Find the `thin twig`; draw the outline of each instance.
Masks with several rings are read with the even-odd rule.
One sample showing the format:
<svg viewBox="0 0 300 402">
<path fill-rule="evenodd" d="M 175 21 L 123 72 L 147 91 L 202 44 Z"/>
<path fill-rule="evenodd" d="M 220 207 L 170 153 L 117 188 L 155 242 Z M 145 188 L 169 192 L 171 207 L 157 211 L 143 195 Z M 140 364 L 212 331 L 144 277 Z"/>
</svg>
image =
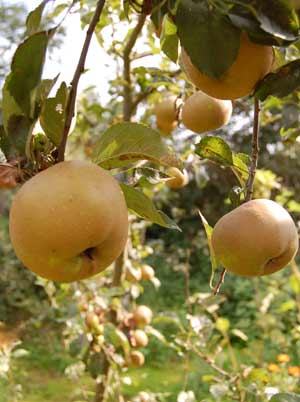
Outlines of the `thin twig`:
<svg viewBox="0 0 300 402">
<path fill-rule="evenodd" d="M 258 163 L 259 149 L 259 135 L 260 113 L 260 104 L 258 98 L 254 97 L 254 122 L 253 126 L 252 145 L 252 150 L 251 163 L 248 181 L 246 186 L 247 190 L 245 198 L 246 202 L 252 200 L 253 191 L 253 187 Z"/>
<path fill-rule="evenodd" d="M 123 61 L 124 65 L 123 72 L 124 85 L 123 92 L 123 96 L 124 100 L 123 105 L 123 121 L 130 121 L 133 109 L 132 106 L 132 93 L 131 70 L 131 53 L 134 46 L 136 42 L 138 37 L 142 30 L 147 16 L 144 14 L 140 14 L 137 24 L 133 30 L 125 47 L 123 53 Z"/>
<path fill-rule="evenodd" d="M 68 136 L 72 120 L 74 114 L 76 98 L 77 94 L 77 90 L 79 82 L 81 76 L 84 71 L 85 63 L 86 59 L 92 36 L 94 32 L 101 15 L 105 2 L 105 0 L 99 0 L 97 4 L 96 9 L 87 31 L 85 41 L 81 53 L 77 67 L 75 71 L 73 79 L 71 83 L 71 87 L 68 99 L 66 110 L 66 118 L 62 137 L 61 142 L 58 148 L 58 154 L 57 161 L 60 162 L 64 160 L 67 141 Z"/>
<path fill-rule="evenodd" d="M 224 268 L 223 268 L 221 273 L 220 276 L 219 280 L 213 291 L 213 295 L 217 295 L 220 291 L 221 287 L 224 282 L 226 273 L 226 269 Z"/>
<path fill-rule="evenodd" d="M 190 348 L 194 351 L 196 355 L 206 362 L 211 368 L 223 376 L 231 380 L 232 382 L 235 378 L 236 377 L 231 375 L 231 374 L 220 367 L 210 358 L 200 351 L 192 344 L 189 344 Z"/>
<path fill-rule="evenodd" d="M 151 94 L 155 91 L 155 88 L 149 88 L 147 91 L 139 93 L 132 101 L 131 108 L 131 114 L 134 114 L 138 105 L 143 101 Z"/>
</svg>

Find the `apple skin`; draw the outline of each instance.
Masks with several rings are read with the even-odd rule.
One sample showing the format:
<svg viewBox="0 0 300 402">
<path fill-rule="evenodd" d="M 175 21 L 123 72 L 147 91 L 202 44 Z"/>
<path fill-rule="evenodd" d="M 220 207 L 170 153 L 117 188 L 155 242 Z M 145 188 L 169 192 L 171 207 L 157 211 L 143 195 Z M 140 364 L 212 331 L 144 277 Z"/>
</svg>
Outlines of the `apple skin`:
<svg viewBox="0 0 300 402">
<path fill-rule="evenodd" d="M 209 95 L 218 99 L 227 99 L 231 100 L 240 98 L 251 94 L 258 82 L 264 78 L 264 76 L 270 72 L 274 59 L 274 53 L 272 47 L 257 44 L 251 41 L 246 33 L 242 32 L 240 39 L 240 47 L 236 59 L 230 67 L 218 79 L 207 75 L 199 71 L 193 64 L 188 54 L 182 49 L 181 57 L 184 71 L 191 82 L 198 88 Z"/>
<path fill-rule="evenodd" d="M 168 96 L 160 102 L 156 104 L 154 111 L 156 117 L 156 121 L 157 127 L 162 133 L 162 134 L 167 135 L 171 133 L 177 126 L 178 122 L 177 121 L 176 102 L 177 96 Z"/>
<path fill-rule="evenodd" d="M 198 91 L 188 98 L 184 104 L 182 110 L 182 115 L 181 115 L 183 124 L 190 130 L 200 134 L 206 132 L 218 129 L 229 122 L 232 114 L 232 102 L 229 100 L 222 100 L 214 98 L 200 91 Z"/>
<path fill-rule="evenodd" d="M 90 277 L 104 270 L 120 255 L 125 246 L 128 236 L 128 213 L 124 196 L 117 181 L 105 170 L 92 163 L 84 161 L 66 161 L 57 164 L 39 173 L 24 184 L 17 193 L 13 201 L 10 213 L 10 236 L 16 254 L 27 268 L 44 278 L 60 282 L 71 282 Z"/>
<path fill-rule="evenodd" d="M 184 169 L 182 173 L 178 168 L 173 167 L 169 167 L 166 172 L 170 177 L 171 178 L 166 181 L 166 185 L 172 189 L 179 189 L 184 187 L 188 184 L 189 180 L 189 177 L 187 171 L 185 170 Z"/>
<path fill-rule="evenodd" d="M 273 201 L 265 199 L 257 199 L 245 203 L 222 217 L 215 226 L 212 233 L 212 246 L 217 259 L 223 267 L 230 272 L 243 276 L 261 276 L 271 274 L 285 267 L 293 259 L 297 252 L 299 241 L 297 229 L 289 213 L 280 205 Z"/>
<path fill-rule="evenodd" d="M 142 326 L 148 325 L 151 323 L 153 316 L 153 314 L 150 308 L 144 305 L 139 305 L 141 306 L 137 306 L 133 313 L 133 318 L 137 325 Z"/>
</svg>

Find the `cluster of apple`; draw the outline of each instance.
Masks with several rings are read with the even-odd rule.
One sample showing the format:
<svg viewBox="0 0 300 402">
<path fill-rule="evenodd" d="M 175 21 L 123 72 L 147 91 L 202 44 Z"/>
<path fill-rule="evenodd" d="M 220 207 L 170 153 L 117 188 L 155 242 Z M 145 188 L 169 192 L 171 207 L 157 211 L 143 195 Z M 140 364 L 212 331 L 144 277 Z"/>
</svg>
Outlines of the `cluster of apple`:
<svg viewBox="0 0 300 402">
<path fill-rule="evenodd" d="M 240 48 L 236 59 L 229 69 L 219 78 L 212 77 L 201 72 L 192 62 L 186 51 L 182 48 L 181 57 L 182 66 L 188 78 L 199 90 L 187 99 L 182 106 L 181 115 L 181 119 L 184 125 L 192 131 L 199 134 L 217 129 L 228 123 L 232 114 L 232 101 L 239 98 L 244 97 L 252 93 L 257 84 L 264 76 L 270 72 L 274 61 L 274 54 L 272 46 L 265 46 L 253 43 L 248 37 L 247 33 L 242 33 L 240 41 Z M 176 97 L 169 96 L 161 102 L 157 104 L 154 111 L 156 116 L 157 127 L 161 130 L 163 134 L 168 134 L 177 126 L 179 113 Z"/>
<path fill-rule="evenodd" d="M 235 61 L 231 67 L 218 79 L 207 75 L 198 70 L 194 65 L 184 49 L 182 49 L 181 56 L 182 66 L 188 78 L 198 89 L 194 94 L 187 98 L 183 104 L 179 105 L 179 100 L 176 96 L 168 95 L 160 102 L 155 107 L 154 112 L 158 129 L 165 135 L 169 134 L 177 127 L 179 119 L 190 130 L 199 134 L 215 130 L 227 124 L 230 120 L 233 108 L 233 100 L 249 95 L 254 89 L 256 85 L 271 69 L 274 57 L 273 48 L 269 46 L 264 46 L 256 44 L 250 41 L 245 32 L 241 36 L 239 52 Z M 176 189 L 184 187 L 188 182 L 188 178 L 187 173 L 176 168 L 173 168 L 167 172 L 172 178 L 165 183 L 171 188 Z"/>
<path fill-rule="evenodd" d="M 258 276 L 273 273 L 286 266 L 294 257 L 298 249 L 299 240 L 297 230 L 293 221 L 289 214 L 278 204 L 268 200 L 262 199 L 248 202 L 226 215 L 217 222 L 212 234 L 212 247 L 219 263 L 223 265 L 227 270 L 243 276 Z M 232 101 L 251 94 L 259 81 L 271 70 L 274 59 L 273 47 L 259 45 L 252 42 L 246 33 L 242 33 L 240 41 L 240 48 L 236 59 L 232 66 L 218 79 L 207 75 L 197 69 L 184 49 L 182 49 L 181 58 L 183 68 L 188 78 L 199 90 L 186 100 L 181 109 L 181 120 L 187 128 L 199 134 L 219 128 L 228 123 L 232 113 Z M 156 105 L 155 112 L 158 128 L 165 134 L 169 134 L 177 124 L 179 114 L 175 97 L 168 97 Z M 185 173 L 176 169 L 167 173 L 172 177 L 167 183 L 171 188 L 179 188 L 186 185 Z"/>
<path fill-rule="evenodd" d="M 144 354 L 138 349 L 147 347 L 149 340 L 147 333 L 145 331 L 145 327 L 151 323 L 153 314 L 150 308 L 144 305 L 140 305 L 135 307 L 131 313 L 121 314 L 117 320 L 116 337 L 120 340 L 120 344 L 124 344 L 124 341 L 130 347 L 125 349 L 125 358 L 122 364 L 122 367 L 140 367 L 144 365 L 145 359 Z M 92 309 L 86 302 L 78 306 L 84 318 L 87 333 L 90 334 L 90 346 L 92 351 L 96 353 L 102 352 L 105 343 L 105 328 L 106 316 L 108 312 L 107 308 L 103 308 L 97 307 Z M 112 352 L 111 348 L 115 349 L 113 345 L 110 345 L 110 351 Z"/>
</svg>

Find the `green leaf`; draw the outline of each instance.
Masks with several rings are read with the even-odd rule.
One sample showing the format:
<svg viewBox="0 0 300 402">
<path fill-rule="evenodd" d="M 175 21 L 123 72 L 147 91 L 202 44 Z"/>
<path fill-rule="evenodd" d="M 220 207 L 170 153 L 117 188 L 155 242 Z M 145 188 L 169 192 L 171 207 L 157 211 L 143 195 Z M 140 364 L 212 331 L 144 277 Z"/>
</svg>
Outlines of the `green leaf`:
<svg viewBox="0 0 300 402">
<path fill-rule="evenodd" d="M 239 155 L 241 154 L 233 154 L 233 164 L 232 169 L 234 173 L 235 173 L 239 180 L 241 185 L 243 185 L 248 179 L 249 175 L 249 171 L 248 166 L 244 163 L 243 156 L 242 159 Z"/>
<path fill-rule="evenodd" d="M 198 209 L 198 212 L 205 230 L 205 231 L 207 238 L 210 254 L 211 268 L 212 268 L 211 272 L 210 285 L 212 289 L 213 287 L 213 283 L 214 275 L 218 265 L 218 263 L 213 249 L 211 240 L 213 229 L 208 223 L 206 219 Z"/>
<path fill-rule="evenodd" d="M 288 46 L 297 38 L 297 15 L 291 9 L 287 1 L 285 0 L 255 0 L 247 3 L 250 4 L 235 4 L 229 11 L 229 16 L 233 24 L 239 28 L 248 32 L 251 40 L 260 44 L 273 46 Z"/>
<path fill-rule="evenodd" d="M 173 21 L 171 20 L 167 14 L 166 14 L 163 20 L 163 26 L 162 33 L 160 39 L 161 48 L 164 53 L 174 62 L 177 63 L 178 59 L 178 50 L 179 42 L 177 34 L 177 28 Z"/>
<path fill-rule="evenodd" d="M 105 368 L 105 364 L 106 360 L 104 353 L 98 352 L 100 353 L 94 353 L 90 358 L 87 368 L 92 378 L 96 379 L 99 376 L 104 373 Z"/>
<path fill-rule="evenodd" d="M 49 37 L 55 30 L 45 32 L 40 32 L 31 36 L 22 43 L 17 49 L 14 55 L 11 67 L 11 73 L 6 86 L 7 90 L 14 99 L 24 114 L 28 117 L 32 117 L 32 106 L 35 102 L 32 98 L 32 91 L 37 87 L 40 82 L 44 64 L 45 58 Z M 5 102 L 2 108 L 6 107 Z"/>
<path fill-rule="evenodd" d="M 196 153 L 200 158 L 204 159 L 208 159 L 218 164 L 229 167 L 233 165 L 234 161 L 233 160 L 233 155 L 231 150 L 229 146 L 223 139 L 219 137 L 209 136 L 204 136 L 201 140 L 196 146 Z"/>
<path fill-rule="evenodd" d="M 300 402 L 300 396 L 295 394 L 287 393 L 281 393 L 274 395 L 270 400 L 270 402 Z"/>
<path fill-rule="evenodd" d="M 94 155 L 94 162 L 106 169 L 112 169 L 122 167 L 134 166 L 138 161 L 147 160 L 160 165 L 171 166 L 178 166 L 179 164 L 174 153 L 165 145 L 159 132 L 141 124 L 131 123 L 118 123 L 105 131 L 96 145 L 96 149 Z"/>
<path fill-rule="evenodd" d="M 80 335 L 72 341 L 69 345 L 69 352 L 71 356 L 71 357 L 75 357 L 81 354 L 89 345 L 86 335 Z"/>
<path fill-rule="evenodd" d="M 296 13 L 291 7 L 287 0 L 256 0 L 257 8 L 257 13 L 256 17 L 259 22 L 262 29 L 267 32 L 280 38 L 293 41 L 297 39 L 299 32 L 299 21 Z"/>
<path fill-rule="evenodd" d="M 43 12 L 48 0 L 45 0 L 41 2 L 39 6 L 29 13 L 26 20 L 26 25 L 27 29 L 26 31 L 26 35 L 32 35 L 36 33 L 39 29 Z"/>
<path fill-rule="evenodd" d="M 297 59 L 279 68 L 276 72 L 268 74 L 261 82 L 256 89 L 255 94 L 262 102 L 270 95 L 279 97 L 280 98 L 284 97 L 295 91 L 296 89 L 300 87 L 300 59 Z"/>
<path fill-rule="evenodd" d="M 50 92 L 56 83 L 59 75 L 58 75 L 53 79 L 46 79 L 42 80 L 35 90 L 35 111 L 34 116 L 36 119 L 39 115 L 42 107 Z"/>
<path fill-rule="evenodd" d="M 209 8 L 206 2 L 195 2 L 192 0 L 182 0 L 179 4 L 176 15 L 175 20 L 178 30 L 178 34 L 182 46 L 190 57 L 193 64 L 203 73 L 212 77 L 219 78 L 233 63 L 237 57 L 240 45 L 240 30 L 233 25 L 228 17 L 213 8 Z"/>
<path fill-rule="evenodd" d="M 144 193 L 128 185 L 122 183 L 120 184 L 125 197 L 128 209 L 129 209 L 138 216 L 144 219 L 170 229 L 175 229 L 180 231 L 180 229 L 174 221 L 161 211 L 156 209 L 151 199 L 147 197 Z"/>
<path fill-rule="evenodd" d="M 296 306 L 296 304 L 295 300 L 287 300 L 279 306 L 278 311 L 278 312 L 283 313 L 289 311 L 295 310 Z"/>
<path fill-rule="evenodd" d="M 61 139 L 63 134 L 66 114 L 66 109 L 68 94 L 68 90 L 65 82 L 63 82 L 57 92 L 55 97 L 46 99 L 41 113 L 40 120 L 41 125 L 45 133 L 50 140 L 57 146 L 59 146 Z"/>
</svg>

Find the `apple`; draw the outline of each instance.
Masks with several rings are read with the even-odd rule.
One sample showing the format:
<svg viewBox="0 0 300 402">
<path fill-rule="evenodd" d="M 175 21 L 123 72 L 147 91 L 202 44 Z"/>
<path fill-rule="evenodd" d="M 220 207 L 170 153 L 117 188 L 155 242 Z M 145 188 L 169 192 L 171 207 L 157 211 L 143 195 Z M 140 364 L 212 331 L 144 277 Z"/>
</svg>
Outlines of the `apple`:
<svg viewBox="0 0 300 402">
<path fill-rule="evenodd" d="M 66 161 L 57 164 L 39 173 L 26 182 L 17 193 L 13 201 L 10 213 L 10 236 L 16 254 L 27 268 L 44 278 L 60 282 L 71 282 L 90 277 L 101 272 L 113 263 L 121 253 L 125 246 L 128 236 L 128 213 L 124 196 L 118 183 L 108 172 L 93 163 L 84 161 Z"/>
<path fill-rule="evenodd" d="M 296 227 L 290 215 L 282 206 L 275 202 L 267 199 L 255 199 L 241 205 L 221 218 L 214 227 L 212 234 L 212 246 L 217 259 L 224 268 L 229 271 L 242 276 L 259 276 L 271 274 L 283 268 L 290 263 L 297 253 L 299 240 Z"/>
</svg>

